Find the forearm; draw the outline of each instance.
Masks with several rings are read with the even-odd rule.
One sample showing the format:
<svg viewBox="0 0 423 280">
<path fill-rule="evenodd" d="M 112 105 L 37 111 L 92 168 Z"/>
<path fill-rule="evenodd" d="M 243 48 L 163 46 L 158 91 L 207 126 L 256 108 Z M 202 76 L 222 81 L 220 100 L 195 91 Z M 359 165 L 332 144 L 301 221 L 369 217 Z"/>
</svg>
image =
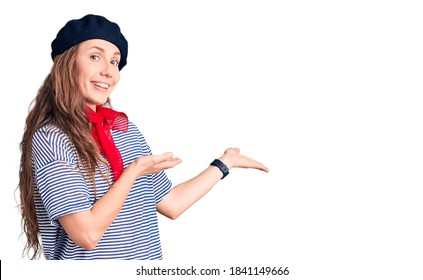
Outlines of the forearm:
<svg viewBox="0 0 423 280">
<path fill-rule="evenodd" d="M 222 179 L 222 173 L 216 166 L 210 166 L 193 178 L 174 187 L 167 196 L 165 196 L 161 202 L 157 206 L 158 211 L 162 214 L 172 219 L 175 219 L 206 194 Z"/>
<path fill-rule="evenodd" d="M 218 181 L 222 179 L 223 173 L 226 170 L 221 171 L 218 167 L 210 166 L 203 171 L 203 172 L 191 179 L 174 187 L 157 205 L 157 210 L 162 214 L 170 218 L 174 219 L 176 218 L 185 211 L 208 192 L 209 192 Z M 226 165 L 227 169 L 236 168 L 252 168 L 268 172 L 268 168 L 261 163 L 251 158 L 240 154 L 240 150 L 237 148 L 228 148 L 220 158 L 218 159 Z"/>
<path fill-rule="evenodd" d="M 95 247 L 106 231 L 118 215 L 137 177 L 133 169 L 130 164 L 125 170 L 120 177 L 101 198 L 95 203 L 90 211 L 79 212 L 63 216 L 58 219 L 74 242 L 87 250 L 94 249 Z"/>
<path fill-rule="evenodd" d="M 130 164 L 124 171 L 119 178 L 110 188 L 94 205 L 91 211 L 92 216 L 94 221 L 97 225 L 98 229 L 104 233 L 118 215 L 137 177 L 136 173 Z"/>
</svg>

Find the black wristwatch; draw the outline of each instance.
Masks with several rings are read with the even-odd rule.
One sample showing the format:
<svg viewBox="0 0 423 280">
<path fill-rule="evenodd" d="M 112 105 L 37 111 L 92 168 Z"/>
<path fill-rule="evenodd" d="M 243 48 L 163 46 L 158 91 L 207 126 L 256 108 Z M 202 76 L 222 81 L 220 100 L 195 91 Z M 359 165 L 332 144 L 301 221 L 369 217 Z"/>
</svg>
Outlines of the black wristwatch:
<svg viewBox="0 0 423 280">
<path fill-rule="evenodd" d="M 223 174 L 223 177 L 220 179 L 224 179 L 229 173 L 229 169 L 223 162 L 218 159 L 215 159 L 214 161 L 209 164 L 212 166 L 214 166 L 218 167 Z"/>
</svg>

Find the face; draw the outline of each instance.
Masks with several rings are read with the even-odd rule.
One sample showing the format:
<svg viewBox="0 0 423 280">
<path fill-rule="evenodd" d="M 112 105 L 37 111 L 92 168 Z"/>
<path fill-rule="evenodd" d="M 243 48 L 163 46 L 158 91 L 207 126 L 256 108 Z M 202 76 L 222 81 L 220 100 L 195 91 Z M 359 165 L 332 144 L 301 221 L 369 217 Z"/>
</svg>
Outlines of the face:
<svg viewBox="0 0 423 280">
<path fill-rule="evenodd" d="M 95 111 L 96 105 L 101 105 L 105 103 L 118 82 L 120 78 L 120 74 L 118 66 L 120 59 L 120 53 L 118 48 L 113 44 L 107 41 L 99 39 L 93 39 L 82 42 L 79 47 L 76 60 L 77 66 L 77 78 L 81 88 L 82 94 L 84 97 L 88 106 Z"/>
</svg>

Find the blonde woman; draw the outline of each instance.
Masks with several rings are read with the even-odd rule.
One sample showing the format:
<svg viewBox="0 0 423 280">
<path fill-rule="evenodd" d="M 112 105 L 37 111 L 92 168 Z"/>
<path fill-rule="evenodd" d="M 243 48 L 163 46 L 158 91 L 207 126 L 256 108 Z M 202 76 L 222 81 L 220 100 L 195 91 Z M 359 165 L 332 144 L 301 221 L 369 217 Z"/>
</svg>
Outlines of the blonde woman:
<svg viewBox="0 0 423 280">
<path fill-rule="evenodd" d="M 231 168 L 250 168 L 269 171 L 262 163 L 241 154 L 238 148 L 229 148 L 205 170 L 191 179 L 174 186 L 164 171 L 179 164 L 181 160 L 170 152 L 158 155 L 153 155 L 143 135 L 124 113 L 112 109 L 109 98 L 120 78 L 120 72 L 126 64 L 128 44 L 118 25 L 102 16 L 89 14 L 79 19 L 70 20 L 60 30 L 51 45 L 53 64 L 51 71 L 40 88 L 29 113 L 21 145 L 21 158 L 19 186 L 23 227 L 27 242 L 24 252 L 32 259 L 40 258 L 41 253 L 47 259 L 162 259 L 162 255 L 157 218 L 157 212 L 172 219 L 176 218 L 208 192 L 214 185 L 226 176 Z"/>
</svg>

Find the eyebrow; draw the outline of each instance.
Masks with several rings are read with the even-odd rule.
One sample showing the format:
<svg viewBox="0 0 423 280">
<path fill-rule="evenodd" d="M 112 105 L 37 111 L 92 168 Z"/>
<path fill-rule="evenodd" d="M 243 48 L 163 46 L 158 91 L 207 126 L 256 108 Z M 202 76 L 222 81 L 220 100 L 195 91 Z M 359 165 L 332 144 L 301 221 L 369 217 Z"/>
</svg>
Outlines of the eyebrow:
<svg viewBox="0 0 423 280">
<path fill-rule="evenodd" d="M 92 48 L 97 49 L 102 52 L 106 52 L 104 51 L 106 50 L 98 46 L 93 46 L 88 49 L 94 49 Z M 118 51 L 113 54 L 115 55 L 119 55 L 120 56 L 121 55 L 119 51 Z"/>
</svg>

